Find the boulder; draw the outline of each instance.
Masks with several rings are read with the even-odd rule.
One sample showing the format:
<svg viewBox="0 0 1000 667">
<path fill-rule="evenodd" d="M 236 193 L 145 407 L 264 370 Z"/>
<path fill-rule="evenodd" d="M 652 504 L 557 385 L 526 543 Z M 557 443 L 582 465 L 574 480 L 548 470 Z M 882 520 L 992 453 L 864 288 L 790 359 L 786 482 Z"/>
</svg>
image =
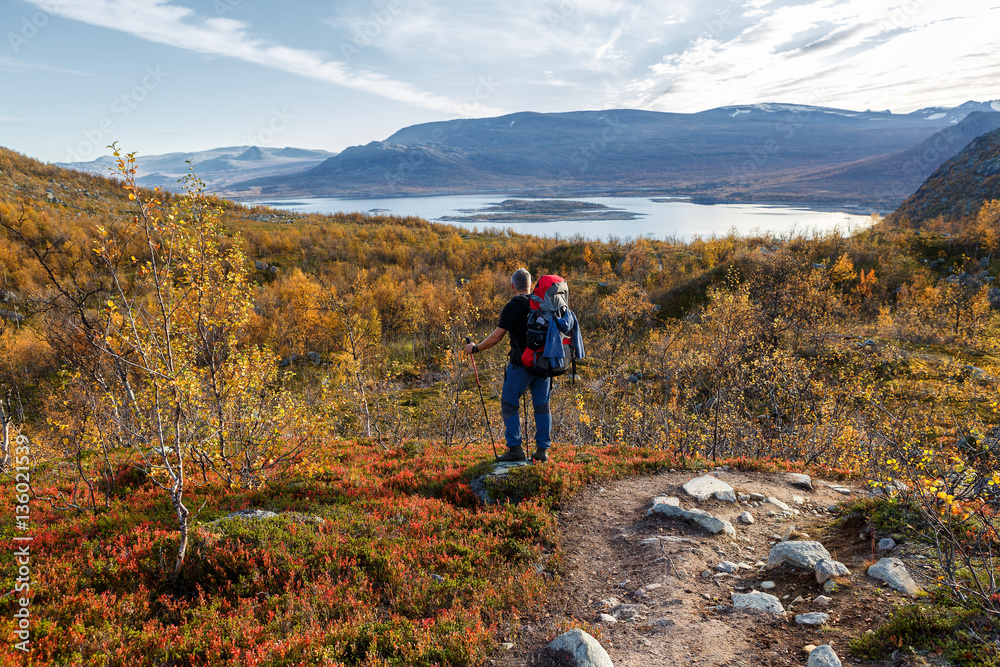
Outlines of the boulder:
<svg viewBox="0 0 1000 667">
<path fill-rule="evenodd" d="M 557 637 L 541 650 L 541 664 L 567 664 L 576 667 L 614 667 L 611 659 L 607 652 L 595 638 L 577 627 Z M 548 663 L 544 662 L 547 658 Z"/>
<path fill-rule="evenodd" d="M 521 461 L 519 462 L 497 462 L 492 465 L 487 472 L 473 478 L 469 483 L 469 487 L 484 504 L 491 504 L 503 500 L 503 498 L 494 498 L 492 488 L 513 470 L 521 467 L 530 465 L 530 461 Z"/>
<path fill-rule="evenodd" d="M 842 667 L 842 664 L 831 645 L 823 645 L 817 647 L 810 652 L 807 667 Z"/>
<path fill-rule="evenodd" d="M 741 610 L 765 613 L 773 615 L 782 615 L 785 611 L 778 598 L 769 594 L 755 591 L 747 594 L 732 593 L 732 597 L 734 610 Z"/>
<path fill-rule="evenodd" d="M 734 489 L 726 483 L 710 475 L 704 475 L 704 476 L 692 479 L 683 485 L 683 490 L 688 494 L 700 501 L 702 501 L 714 496 L 718 499 L 730 502 L 736 502 L 736 497 Z"/>
<path fill-rule="evenodd" d="M 817 582 L 821 584 L 835 577 L 848 576 L 851 574 L 848 568 L 843 564 L 837 561 L 827 558 L 823 558 L 815 564 L 815 571 Z"/>
<path fill-rule="evenodd" d="M 812 480 L 809 475 L 798 473 L 787 473 L 785 479 L 792 486 L 808 490 L 813 490 Z"/>
<path fill-rule="evenodd" d="M 912 596 L 921 590 L 909 574 L 901 560 L 897 558 L 888 557 L 881 559 L 867 570 L 869 576 L 883 581 L 896 590 Z"/>
<path fill-rule="evenodd" d="M 654 500 L 654 505 L 646 514 L 658 513 L 666 516 L 680 518 L 695 523 L 713 534 L 723 532 L 728 535 L 735 535 L 735 529 L 730 522 L 716 517 L 707 512 L 697 509 L 686 510 L 680 507 L 678 498 L 665 498 L 659 497 Z"/>
<path fill-rule="evenodd" d="M 814 568 L 821 559 L 830 559 L 830 554 L 821 543 L 813 541 L 790 541 L 777 543 L 770 551 L 766 565 L 767 570 L 774 569 L 786 563 L 799 567 L 810 569 Z"/>
</svg>

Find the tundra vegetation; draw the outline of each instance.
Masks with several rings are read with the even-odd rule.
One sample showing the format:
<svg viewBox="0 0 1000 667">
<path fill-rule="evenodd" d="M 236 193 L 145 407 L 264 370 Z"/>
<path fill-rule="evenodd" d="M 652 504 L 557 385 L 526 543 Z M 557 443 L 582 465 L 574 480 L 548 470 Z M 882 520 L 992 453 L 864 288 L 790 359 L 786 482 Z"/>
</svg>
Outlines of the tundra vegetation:
<svg viewBox="0 0 1000 667">
<path fill-rule="evenodd" d="M 219 664 L 468 665 L 481 663 L 495 646 L 498 629 L 542 600 L 561 559 L 552 510 L 584 483 L 613 476 L 727 464 L 765 470 L 805 470 L 870 486 L 878 497 L 861 508 L 873 522 L 897 515 L 933 544 L 941 559 L 933 618 L 982 641 L 983 650 L 957 664 L 996 665 L 1000 587 L 997 582 L 1000 320 L 990 300 L 1000 236 L 1000 201 L 986 202 L 974 219 L 909 226 L 876 220 L 865 228 L 793 235 L 621 241 L 540 238 L 503 231 L 465 231 L 415 218 L 301 215 L 233 204 L 204 193 L 192 176 L 186 196 L 137 188 L 134 155 L 119 155 L 116 179 L 75 174 L 0 150 L 0 417 L 5 504 L 15 508 L 16 436 L 29 440 L 31 498 L 24 522 L 4 522 L 4 536 L 32 536 L 31 659 L 35 664 Z M 519 503 L 479 506 L 466 482 L 492 450 L 471 367 L 459 352 L 465 335 L 489 332 L 508 295 L 509 274 L 518 267 L 565 276 L 589 349 L 575 379 L 558 379 L 553 395 L 555 461 L 522 472 Z M 504 347 L 480 357 L 487 407 L 496 416 Z M 885 631 L 855 646 L 861 656 L 894 649 L 901 631 Z M 14 636 L 17 595 L 0 598 L 0 634 Z M 12 643 L 4 643 L 5 661 L 18 659 Z M 903 626 L 927 611 L 900 615 Z"/>
</svg>

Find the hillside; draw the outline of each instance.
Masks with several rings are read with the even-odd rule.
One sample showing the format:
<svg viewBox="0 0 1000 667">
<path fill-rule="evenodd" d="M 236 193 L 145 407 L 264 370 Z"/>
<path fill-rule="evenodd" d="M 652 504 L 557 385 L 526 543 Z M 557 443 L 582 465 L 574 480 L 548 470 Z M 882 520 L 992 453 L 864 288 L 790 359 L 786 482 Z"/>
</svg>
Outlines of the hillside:
<svg viewBox="0 0 1000 667">
<path fill-rule="evenodd" d="M 726 107 L 693 114 L 616 110 L 544 114 L 520 113 L 494 118 L 456 120 L 422 124 L 403 129 L 384 140 L 350 148 L 302 174 L 252 180 L 232 186 L 226 193 L 239 197 L 262 196 L 414 194 L 495 191 L 541 194 L 580 193 L 636 193 L 681 194 L 714 199 L 763 199 L 898 202 L 910 192 L 892 192 L 892 183 L 857 176 L 858 162 L 902 153 L 966 118 L 972 111 L 994 112 L 990 103 L 968 103 L 954 109 L 927 109 L 903 115 L 783 104 Z M 817 190 L 817 178 L 826 184 Z"/>
<path fill-rule="evenodd" d="M 1000 657 L 997 514 L 1000 347 L 995 230 L 968 226 L 948 236 L 880 223 L 856 232 L 599 242 L 458 229 L 418 219 L 352 214 L 302 215 L 237 204 L 205 194 L 154 193 L 129 179 L 133 163 L 121 157 L 118 180 L 64 170 L 0 148 L 0 473 L 8 476 L 0 496 L 17 514 L 0 529 L 6 539 L 30 544 L 26 592 L 0 597 L 0 633 L 27 633 L 31 664 L 208 665 L 328 664 L 337 667 L 513 667 L 568 627 L 587 629 L 608 645 L 619 664 L 803 665 L 806 643 L 832 643 L 844 661 L 871 667 L 948 663 L 957 667 L 995 667 Z M 465 338 L 487 336 L 510 295 L 510 274 L 523 265 L 535 276 L 564 275 L 588 354 L 552 391 L 552 460 L 490 479 L 507 343 L 476 356 L 474 367 L 462 352 Z M 766 565 L 772 545 L 815 541 L 851 572 L 821 585 L 812 566 Z M 930 595 L 916 599 L 877 584 L 868 567 L 887 554 L 904 560 Z M 772 618 L 741 612 L 736 594 L 772 590 L 785 611 Z M 682 485 L 708 472 L 731 484 L 729 491 L 699 500 Z M 19 647 L 0 644 L 0 663 L 24 663 Z M 823 609 L 820 626 L 803 627 L 794 616 Z M 810 488 L 789 472 L 813 475 Z"/>
<path fill-rule="evenodd" d="M 959 153 L 938 168 L 914 194 L 903 202 L 890 218 L 895 222 L 915 226 L 940 216 L 948 222 L 975 217 L 985 201 L 1000 199 L 1000 130 L 995 130 L 973 140 Z"/>
</svg>

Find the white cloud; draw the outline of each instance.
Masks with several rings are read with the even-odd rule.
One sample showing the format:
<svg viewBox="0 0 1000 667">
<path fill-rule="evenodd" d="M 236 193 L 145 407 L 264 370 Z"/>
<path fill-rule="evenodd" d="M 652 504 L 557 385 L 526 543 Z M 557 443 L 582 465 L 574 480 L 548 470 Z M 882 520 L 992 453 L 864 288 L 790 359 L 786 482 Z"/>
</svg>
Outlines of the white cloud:
<svg viewBox="0 0 1000 667">
<path fill-rule="evenodd" d="M 73 75 L 76 76 L 91 76 L 90 73 L 82 71 L 69 69 L 65 69 L 43 64 L 27 62 L 0 55 L 0 70 L 10 72 L 21 73 L 35 71 L 41 71 Z"/>
<path fill-rule="evenodd" d="M 121 31 L 145 40 L 205 54 L 230 57 L 310 78 L 366 92 L 378 96 L 452 114 L 460 106 L 456 101 L 422 90 L 412 85 L 372 71 L 352 71 L 342 62 L 330 59 L 323 53 L 270 43 L 250 35 L 248 24 L 228 18 L 200 17 L 191 9 L 171 4 L 169 0 L 75 0 L 71 3 L 54 3 L 49 0 L 26 0 L 35 6 L 58 15 L 93 25 Z"/>
</svg>

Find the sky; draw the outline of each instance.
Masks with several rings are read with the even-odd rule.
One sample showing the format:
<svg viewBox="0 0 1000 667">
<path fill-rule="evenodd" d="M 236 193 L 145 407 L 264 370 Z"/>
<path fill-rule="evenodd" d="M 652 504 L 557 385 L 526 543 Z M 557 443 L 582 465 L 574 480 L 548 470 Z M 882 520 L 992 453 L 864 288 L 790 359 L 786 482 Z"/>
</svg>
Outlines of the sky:
<svg viewBox="0 0 1000 667">
<path fill-rule="evenodd" d="M 49 162 L 92 160 L 108 153 L 108 143 L 144 155 L 238 145 L 289 146 L 337 150 L 386 138 L 398 129 L 418 123 L 528 111 L 559 112 L 586 109 L 630 108 L 689 113 L 726 105 L 780 102 L 904 113 L 921 108 L 1000 99 L 1000 0 L 268 0 L 1 0 L 0 13 L 0 145 Z"/>
</svg>

